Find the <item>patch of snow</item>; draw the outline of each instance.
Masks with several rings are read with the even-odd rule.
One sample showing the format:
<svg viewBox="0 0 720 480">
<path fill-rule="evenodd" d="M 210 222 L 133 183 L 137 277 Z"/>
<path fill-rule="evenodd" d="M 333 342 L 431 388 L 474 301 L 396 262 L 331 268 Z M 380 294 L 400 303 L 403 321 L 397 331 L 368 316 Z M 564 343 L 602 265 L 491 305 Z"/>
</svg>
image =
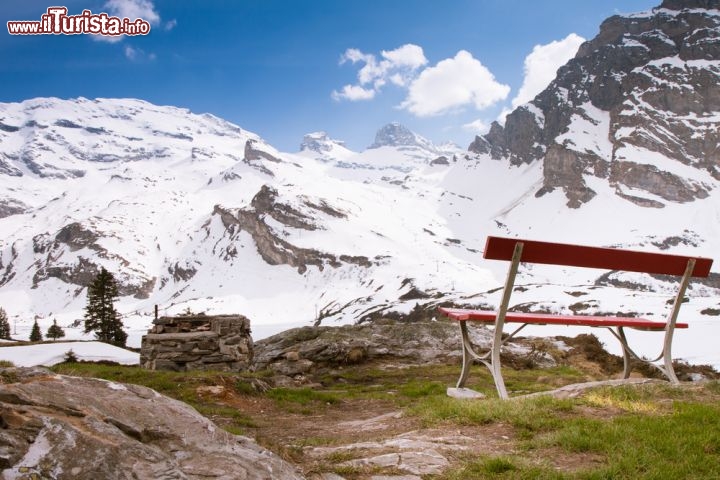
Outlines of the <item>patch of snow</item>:
<svg viewBox="0 0 720 480">
<path fill-rule="evenodd" d="M 545 120 L 544 112 L 532 102 L 529 102 L 521 106 L 526 109 L 535 116 L 536 123 L 538 127 L 543 128 Z"/>
<path fill-rule="evenodd" d="M 51 420 L 43 418 L 44 426 L 29 447 L 23 458 L 16 462 L 14 466 L 3 470 L 2 473 L 2 478 L 6 480 L 20 480 L 28 478 L 40 478 L 39 471 L 44 470 L 40 465 L 47 455 L 48 456 L 53 446 L 47 437 L 49 430 L 53 430 L 57 433 L 59 427 L 52 425 Z M 63 473 L 61 468 L 54 466 L 51 474 L 53 478 L 59 478 Z M 74 439 L 70 437 L 70 433 L 65 433 L 67 441 L 70 441 L 74 443 Z"/>
<path fill-rule="evenodd" d="M 568 130 L 564 133 L 555 138 L 555 142 L 562 145 L 571 146 L 571 149 L 584 153 L 592 153 L 604 159 L 609 160 L 612 156 L 613 144 L 609 141 L 610 123 L 610 113 L 599 109 L 588 102 L 580 106 L 581 114 L 573 114 Z"/>
<path fill-rule="evenodd" d="M 107 381 L 107 385 L 110 389 L 118 391 L 126 391 L 127 389 L 124 385 L 109 381 Z"/>
<path fill-rule="evenodd" d="M 0 347 L 0 360 L 10 361 L 16 366 L 20 367 L 41 366 L 50 366 L 61 363 L 65 360 L 66 353 L 72 350 L 79 360 L 92 361 L 106 360 L 128 365 L 139 364 L 139 354 L 134 352 L 101 342 L 55 342 L 51 343 L 15 346 Z"/>
</svg>

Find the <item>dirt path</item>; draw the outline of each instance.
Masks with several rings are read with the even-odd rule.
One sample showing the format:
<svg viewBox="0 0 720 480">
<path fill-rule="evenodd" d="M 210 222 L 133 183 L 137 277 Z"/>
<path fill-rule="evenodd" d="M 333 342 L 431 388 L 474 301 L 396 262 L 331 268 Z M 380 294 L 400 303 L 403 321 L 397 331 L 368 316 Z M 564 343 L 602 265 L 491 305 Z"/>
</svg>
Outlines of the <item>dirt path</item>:
<svg viewBox="0 0 720 480">
<path fill-rule="evenodd" d="M 462 457 L 513 453 L 515 447 L 511 428 L 501 424 L 473 427 L 423 428 L 418 418 L 406 415 L 393 401 L 362 398 L 344 399 L 336 403 L 288 406 L 265 397 L 239 394 L 228 388 L 219 387 L 203 393 L 205 397 L 211 397 L 214 402 L 235 408 L 249 418 L 251 425 L 243 428 L 243 433 L 300 467 L 309 479 L 367 479 L 380 478 L 419 479 L 421 475 L 443 473 Z M 221 426 L 230 420 L 222 416 L 210 417 Z"/>
</svg>

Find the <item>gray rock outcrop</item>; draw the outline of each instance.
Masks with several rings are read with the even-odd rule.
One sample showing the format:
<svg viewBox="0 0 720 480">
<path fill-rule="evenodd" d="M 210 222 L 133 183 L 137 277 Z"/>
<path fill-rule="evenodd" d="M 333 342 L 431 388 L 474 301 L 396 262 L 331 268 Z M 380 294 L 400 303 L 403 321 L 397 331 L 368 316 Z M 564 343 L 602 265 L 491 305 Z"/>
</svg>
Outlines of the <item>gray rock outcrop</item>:
<svg viewBox="0 0 720 480">
<path fill-rule="evenodd" d="M 72 222 L 62 227 L 53 235 L 48 233 L 37 235 L 33 238 L 33 251 L 37 254 L 43 254 L 44 258 L 39 259 L 35 265 L 36 269 L 33 278 L 33 288 L 37 288 L 40 283 L 49 279 L 55 278 L 67 284 L 75 285 L 84 288 L 90 285 L 101 270 L 100 259 L 116 260 L 123 263 L 129 263 L 122 256 L 107 249 L 103 244 L 106 233 L 92 222 L 83 223 L 77 222 Z M 132 295 L 137 299 L 147 299 L 155 287 L 157 278 L 136 273 L 133 277 L 117 276 L 118 290 L 120 295 Z M 72 262 L 58 262 L 57 259 L 70 252 L 80 252 Z"/>
<path fill-rule="evenodd" d="M 2 479 L 106 480 L 123 479 L 240 479 L 249 480 L 302 479 L 302 475 L 292 466 L 246 437 L 233 435 L 221 429 L 187 405 L 159 394 L 148 388 L 93 379 L 56 375 L 44 369 L 4 369 L 0 371 L 3 382 L 0 386 L 0 465 Z"/>
<path fill-rule="evenodd" d="M 361 324 L 336 327 L 305 327 L 293 329 L 256 342 L 254 348 L 254 367 L 259 370 L 269 369 L 280 375 L 291 377 L 308 374 L 319 368 L 362 363 L 375 360 L 388 360 L 400 363 L 405 362 L 425 363 L 430 362 L 460 362 L 461 355 L 459 327 L 454 321 L 427 321 L 407 322 L 384 319 Z M 512 343 L 507 345 L 507 353 L 524 357 L 533 357 L 538 364 L 554 364 L 552 357 L 533 352 L 531 347 L 518 343 Z M 470 334 L 474 344 L 482 348 L 489 348 L 492 342 L 492 333 L 487 328 L 470 325 Z"/>
<path fill-rule="evenodd" d="M 280 237 L 282 233 L 274 230 L 268 223 L 266 216 L 288 227 L 306 230 L 314 230 L 322 228 L 313 223 L 312 217 L 291 206 L 278 201 L 278 191 L 264 184 L 254 197 L 249 208 L 228 209 L 216 204 L 212 215 L 218 215 L 232 242 L 241 231 L 249 233 L 252 237 L 258 252 L 265 262 L 271 265 L 289 265 L 297 269 L 298 273 L 304 274 L 309 266 L 315 266 L 322 271 L 327 265 L 336 268 L 348 263 L 368 268 L 372 264 L 368 257 L 348 255 L 336 255 L 309 248 L 299 247 Z M 306 207 L 335 217 L 344 215 L 326 204 L 319 207 L 310 203 L 305 203 Z M 232 244 L 225 253 L 226 260 L 236 254 Z"/>
</svg>

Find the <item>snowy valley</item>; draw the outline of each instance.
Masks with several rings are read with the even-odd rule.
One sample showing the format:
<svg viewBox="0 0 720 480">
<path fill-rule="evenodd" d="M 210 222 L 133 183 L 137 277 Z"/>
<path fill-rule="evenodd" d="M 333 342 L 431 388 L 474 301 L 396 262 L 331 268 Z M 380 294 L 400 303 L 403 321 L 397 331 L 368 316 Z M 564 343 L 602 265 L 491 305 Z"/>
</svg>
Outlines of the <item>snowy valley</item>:
<svg viewBox="0 0 720 480">
<path fill-rule="evenodd" d="M 130 331 L 130 346 L 136 346 L 152 322 L 154 304 L 166 315 L 183 312 L 240 313 L 250 318 L 256 339 L 292 326 L 351 323 L 388 312 L 405 313 L 447 302 L 466 305 L 496 305 L 507 264 L 482 260 L 485 237 L 493 235 L 706 256 L 717 261 L 710 279 L 693 283 L 680 316 L 691 328 L 676 334 L 675 357 L 720 366 L 720 356 L 712 340 L 720 333 L 720 279 L 717 253 L 720 249 L 720 11 L 674 7 L 668 2 L 662 9 L 605 21 L 597 38 L 585 43 L 545 91 L 465 149 L 451 144 L 436 145 L 396 123 L 382 127 L 368 149 L 356 153 L 321 131 L 306 135 L 298 152 L 280 152 L 254 133 L 216 117 L 132 99 L 34 99 L 0 106 L 0 304 L 7 310 L 19 338 L 26 337 L 36 317 L 45 331 L 55 318 L 72 338 L 85 338 L 75 321 L 82 318 L 87 285 L 102 267 L 114 273 L 121 286 L 119 308 Z M 676 286 L 670 279 L 536 266 L 522 269 L 512 302 L 515 308 L 582 313 L 624 312 L 662 319 Z M 578 329 L 530 331 L 539 335 L 580 333 Z"/>
</svg>

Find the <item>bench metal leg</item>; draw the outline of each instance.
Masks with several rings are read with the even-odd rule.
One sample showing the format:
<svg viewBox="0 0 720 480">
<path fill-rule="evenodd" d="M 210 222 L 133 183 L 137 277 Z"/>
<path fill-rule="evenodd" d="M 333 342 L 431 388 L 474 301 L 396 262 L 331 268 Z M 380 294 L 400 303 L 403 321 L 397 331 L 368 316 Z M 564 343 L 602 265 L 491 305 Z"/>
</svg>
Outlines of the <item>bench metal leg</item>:
<svg viewBox="0 0 720 480">
<path fill-rule="evenodd" d="M 460 321 L 462 348 L 462 358 L 463 362 L 461 374 L 456 386 L 458 388 L 463 388 L 466 382 L 470 372 L 470 368 L 474 359 L 478 357 L 473 350 L 469 337 L 466 321 Z"/>
<path fill-rule="evenodd" d="M 461 374 L 456 386 L 458 388 L 463 388 L 469 376 L 470 370 L 475 359 L 486 366 L 492 375 L 498 394 L 501 399 L 505 399 L 509 398 L 504 382 L 501 371 L 500 350 L 503 342 L 501 341 L 496 348 L 493 346 L 490 351 L 482 355 L 476 353 L 469 336 L 467 321 L 459 321 L 460 325 L 462 340 L 463 358 L 463 362 Z M 502 330 L 499 334 L 502 335 Z"/>
<path fill-rule="evenodd" d="M 695 259 L 689 259 L 684 275 L 674 301 L 673 307 L 667 320 L 663 350 L 663 359 L 664 367 L 663 371 L 672 383 L 677 384 L 680 383 L 673 369 L 671 350 L 673 337 L 676 323 L 680 308 L 683 302 L 686 290 L 692 275 L 696 261 Z"/>
<path fill-rule="evenodd" d="M 463 362 L 461 374 L 456 386 L 458 388 L 464 387 L 470 372 L 471 367 L 476 360 L 486 366 L 492 375 L 499 397 L 505 399 L 509 398 L 504 382 L 501 371 L 501 366 L 500 355 L 501 347 L 527 326 L 527 324 L 523 324 L 507 336 L 503 341 L 502 337 L 495 350 L 491 350 L 481 355 L 475 351 L 475 348 L 470 338 L 467 321 L 459 321 L 461 333 L 463 354 Z M 503 331 L 499 331 L 501 337 Z"/>
<path fill-rule="evenodd" d="M 610 328 L 607 329 L 620 341 L 623 351 L 623 362 L 624 360 L 623 379 L 629 378 L 632 368 L 632 364 L 636 361 L 645 363 L 653 366 L 659 369 L 668 379 L 672 383 L 679 383 L 672 367 L 672 360 L 669 351 L 664 350 L 655 359 L 648 359 L 640 356 L 630 348 L 626 336 L 622 327 L 618 327 L 616 331 Z M 670 368 L 668 371 L 666 365 L 658 365 L 655 363 L 659 361 L 663 358 L 665 363 L 669 362 Z"/>
<path fill-rule="evenodd" d="M 503 329 L 510 298 L 513 288 L 523 249 L 523 242 L 516 242 L 511 264 L 508 273 L 500 306 L 495 320 L 493 342 L 490 352 L 482 356 L 477 354 L 474 350 L 470 340 L 465 319 L 460 322 L 463 353 L 463 365 L 461 374 L 456 387 L 461 389 L 466 383 L 473 360 L 477 360 L 484 364 L 491 372 L 499 397 L 504 400 L 509 398 L 502 375 L 500 355 L 503 342 Z M 521 329 L 517 329 L 512 335 L 516 333 Z"/>
<path fill-rule="evenodd" d="M 496 344 L 494 341 L 491 358 L 492 357 L 490 368 L 499 398 L 503 399 L 507 399 L 509 398 L 501 371 L 500 351 L 501 347 L 501 343 Z M 502 330 L 498 333 L 502 334 Z"/>
<path fill-rule="evenodd" d="M 695 259 L 689 259 L 688 263 L 679 288 L 673 303 L 673 307 L 666 322 L 665 335 L 662 352 L 657 358 L 649 360 L 640 357 L 629 347 L 628 342 L 622 327 L 618 327 L 616 331 L 609 329 L 622 345 L 624 365 L 623 378 L 628 379 L 632 368 L 633 360 L 641 361 L 657 367 L 667 378 L 671 383 L 676 384 L 680 383 L 674 371 L 672 360 L 672 342 L 676 323 L 680 308 L 682 304 L 686 290 L 693 272 L 695 264 Z M 656 365 L 656 363 L 662 359 L 663 365 Z"/>
<path fill-rule="evenodd" d="M 675 373 L 674 368 L 672 364 L 672 360 L 670 352 L 666 351 L 664 354 L 664 368 L 660 368 L 672 384 L 679 384 L 680 382 Z"/>
<path fill-rule="evenodd" d="M 623 379 L 629 379 L 632 367 L 632 358 L 636 356 L 629 347 L 627 341 L 627 339 L 624 332 L 623 327 L 618 327 L 618 331 L 616 336 L 618 337 L 621 343 L 623 351 L 623 360 L 624 364 L 623 373 Z"/>
</svg>

